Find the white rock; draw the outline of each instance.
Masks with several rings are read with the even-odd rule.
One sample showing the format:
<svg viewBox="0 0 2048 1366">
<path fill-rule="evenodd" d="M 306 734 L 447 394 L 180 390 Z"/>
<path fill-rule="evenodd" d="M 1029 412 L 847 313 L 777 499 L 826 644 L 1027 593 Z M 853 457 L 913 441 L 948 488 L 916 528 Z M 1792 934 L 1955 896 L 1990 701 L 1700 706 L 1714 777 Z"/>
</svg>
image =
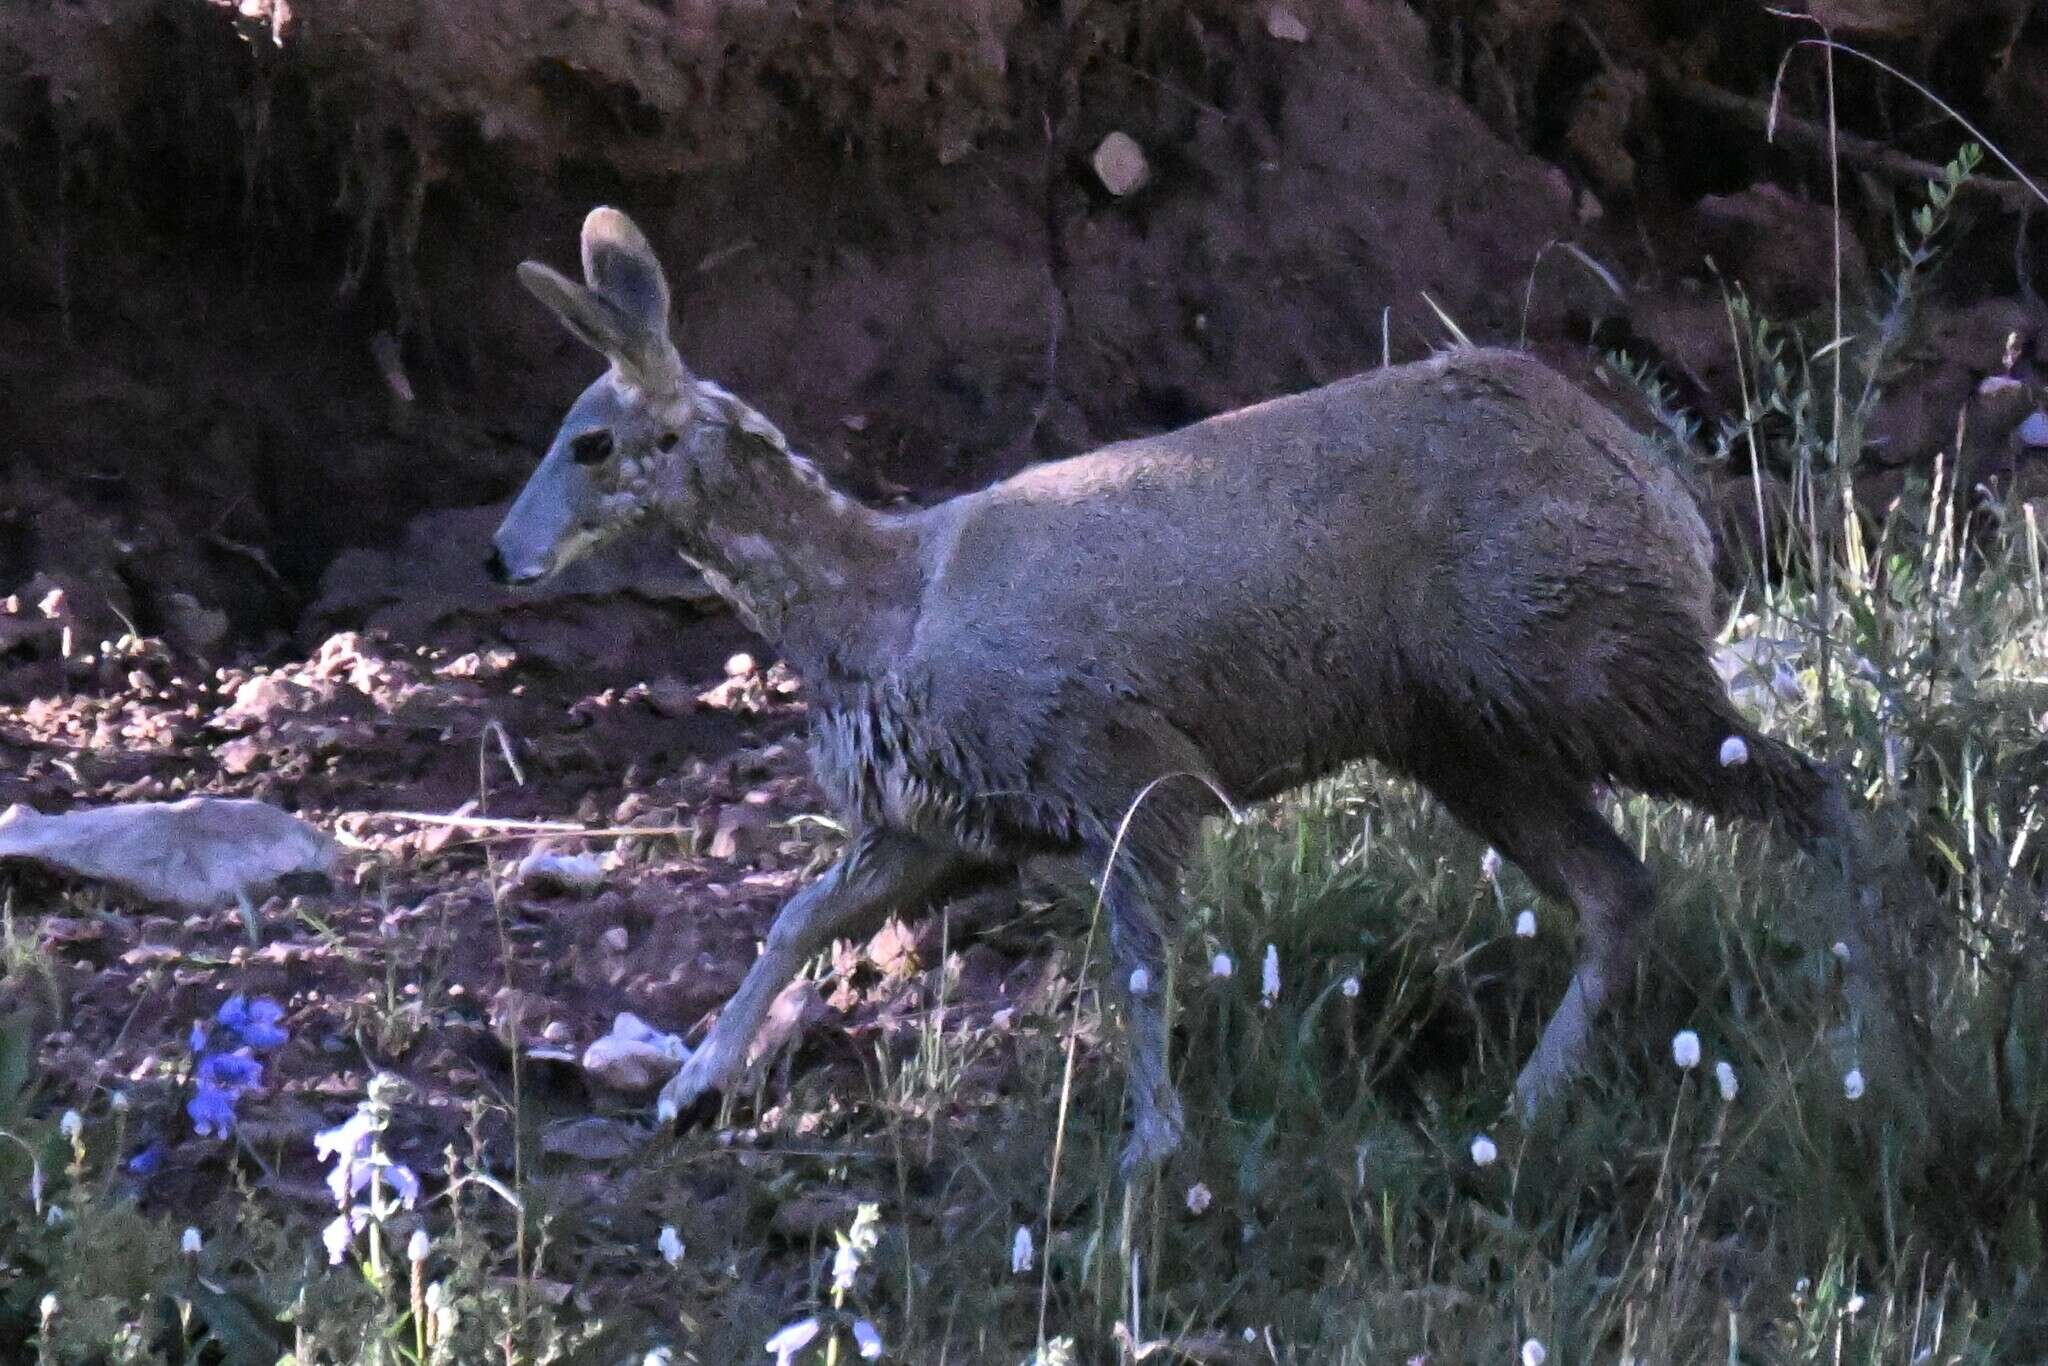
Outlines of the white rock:
<svg viewBox="0 0 2048 1366">
<path fill-rule="evenodd" d="M 1270 36 L 1278 40 L 1296 43 L 1305 43 L 1310 35 L 1308 28 L 1292 10 L 1283 5 L 1274 5 L 1268 11 L 1266 17 L 1266 30 Z"/>
<path fill-rule="evenodd" d="M 628 1011 L 617 1016 L 611 1033 L 593 1042 L 584 1052 L 580 1064 L 594 1079 L 611 1088 L 629 1093 L 651 1090 L 672 1076 L 690 1056 L 690 1050 L 678 1036 L 659 1032 Z"/>
<path fill-rule="evenodd" d="M 588 854 L 563 855 L 549 851 L 537 850 L 528 854 L 517 866 L 514 880 L 518 886 L 574 892 L 584 892 L 595 889 L 603 881 L 603 869 L 598 859 Z"/>
<path fill-rule="evenodd" d="M 1119 130 L 1106 135 L 1093 153 L 1092 164 L 1103 185 L 1113 195 L 1120 197 L 1128 196 L 1144 186 L 1150 178 L 1150 168 L 1143 150 L 1135 140 Z"/>
</svg>

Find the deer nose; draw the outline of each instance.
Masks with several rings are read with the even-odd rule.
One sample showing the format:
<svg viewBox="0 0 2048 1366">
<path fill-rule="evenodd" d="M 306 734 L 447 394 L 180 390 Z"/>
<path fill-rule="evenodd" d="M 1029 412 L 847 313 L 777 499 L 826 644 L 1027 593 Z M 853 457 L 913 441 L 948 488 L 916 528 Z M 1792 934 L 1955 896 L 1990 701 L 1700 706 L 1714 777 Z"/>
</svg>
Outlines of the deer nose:
<svg viewBox="0 0 2048 1366">
<path fill-rule="evenodd" d="M 494 545 L 484 562 L 485 571 L 494 582 L 501 584 L 510 584 L 510 574 L 499 549 Z"/>
</svg>

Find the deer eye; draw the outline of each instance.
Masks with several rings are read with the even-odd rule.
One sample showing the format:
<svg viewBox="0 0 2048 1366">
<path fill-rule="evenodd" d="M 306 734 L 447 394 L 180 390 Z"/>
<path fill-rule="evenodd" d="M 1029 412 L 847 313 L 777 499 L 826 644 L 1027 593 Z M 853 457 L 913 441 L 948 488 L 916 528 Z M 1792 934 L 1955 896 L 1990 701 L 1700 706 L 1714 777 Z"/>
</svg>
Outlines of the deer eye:
<svg viewBox="0 0 2048 1366">
<path fill-rule="evenodd" d="M 601 463 L 609 457 L 613 448 L 613 438 L 608 430 L 599 429 L 581 434 L 570 442 L 572 457 L 578 465 L 593 465 Z"/>
<path fill-rule="evenodd" d="M 657 441 L 658 450 L 665 453 L 674 450 L 680 439 L 679 434 L 672 431 L 664 433 Z"/>
</svg>

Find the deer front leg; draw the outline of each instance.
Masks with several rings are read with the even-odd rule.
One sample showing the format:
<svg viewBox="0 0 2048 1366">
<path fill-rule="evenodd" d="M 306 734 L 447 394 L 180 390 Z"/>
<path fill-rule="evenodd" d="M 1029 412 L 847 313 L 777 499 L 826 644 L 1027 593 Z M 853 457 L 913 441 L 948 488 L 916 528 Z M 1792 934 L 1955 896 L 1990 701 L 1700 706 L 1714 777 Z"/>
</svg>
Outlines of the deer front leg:
<svg viewBox="0 0 2048 1366">
<path fill-rule="evenodd" d="M 660 1122 L 670 1123 L 707 1095 L 724 1090 L 738 1072 L 748 1048 L 775 998 L 808 960 L 836 939 L 860 931 L 893 909 L 909 911 L 966 879 L 980 866 L 958 853 L 899 831 L 863 831 L 831 869 L 787 901 L 770 930 L 762 952 L 700 1046 L 661 1093 L 657 1111 Z"/>
</svg>

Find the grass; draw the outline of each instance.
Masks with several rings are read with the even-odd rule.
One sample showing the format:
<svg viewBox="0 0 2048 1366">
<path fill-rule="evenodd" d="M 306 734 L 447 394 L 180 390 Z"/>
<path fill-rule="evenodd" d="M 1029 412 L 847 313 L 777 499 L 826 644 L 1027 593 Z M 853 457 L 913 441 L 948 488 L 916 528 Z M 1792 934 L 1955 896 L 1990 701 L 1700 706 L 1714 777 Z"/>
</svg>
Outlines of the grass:
<svg viewBox="0 0 2048 1366">
<path fill-rule="evenodd" d="M 1169 983 L 1189 1143 L 1165 1171 L 1128 1189 L 1114 1175 L 1123 1119 L 1115 1023 L 1098 1000 L 1086 904 L 1028 905 L 992 936 L 1045 946 L 1042 988 L 997 1022 L 958 1002 L 952 957 L 919 978 L 916 1026 L 873 1056 L 864 1093 L 814 1069 L 784 1073 L 728 1109 L 749 1130 L 659 1145 L 592 1182 L 549 1166 L 516 1083 L 506 1115 L 479 1101 L 466 1151 L 450 1150 L 441 1190 L 412 1210 L 382 1198 L 338 1266 L 319 1254 L 314 1230 L 254 1189 L 222 1191 L 192 1253 L 175 1221 L 141 1209 L 118 1178 L 127 1116 L 110 1098 L 71 1132 L 37 1103 L 29 1038 L 0 1030 L 0 1334 L 37 1362 L 763 1361 L 771 1334 L 813 1316 L 819 1331 L 791 1361 L 856 1361 L 864 1322 L 897 1360 L 1317 1362 L 1982 1363 L 2048 1359 L 2048 1295 L 2040 1283 L 2048 1196 L 2048 986 L 2040 960 L 2048 545 L 2019 508 L 1970 539 L 1952 480 L 1938 472 L 1873 520 L 1841 498 L 1859 441 L 1969 158 L 1961 158 L 1901 234 L 1902 268 L 1858 341 L 1812 343 L 1731 298 L 1729 321 L 1746 373 L 1744 419 L 1707 440 L 1667 409 L 1661 428 L 1782 474 L 1796 496 L 1758 514 L 1778 577 L 1753 580 L 1729 632 L 1791 640 L 1789 698 L 1754 687 L 1770 731 L 1836 763 L 1869 814 L 1905 964 L 1889 991 L 1912 1025 L 1891 1044 L 1849 1032 L 1821 877 L 1762 833 L 1630 798 L 1608 811 L 1658 875 L 1662 910 L 1589 1075 L 1533 1126 L 1508 1117 L 1510 1085 L 1571 971 L 1576 927 L 1411 787 L 1359 769 L 1209 832 Z M 10 986 L 46 995 L 58 978 L 11 926 L 35 908 L 10 906 L 4 963 Z M 390 1021 L 359 1021 L 366 1033 L 419 1026 L 394 978 Z M 1673 1059 L 1681 1030 L 1701 1041 L 1696 1068 Z"/>
</svg>

